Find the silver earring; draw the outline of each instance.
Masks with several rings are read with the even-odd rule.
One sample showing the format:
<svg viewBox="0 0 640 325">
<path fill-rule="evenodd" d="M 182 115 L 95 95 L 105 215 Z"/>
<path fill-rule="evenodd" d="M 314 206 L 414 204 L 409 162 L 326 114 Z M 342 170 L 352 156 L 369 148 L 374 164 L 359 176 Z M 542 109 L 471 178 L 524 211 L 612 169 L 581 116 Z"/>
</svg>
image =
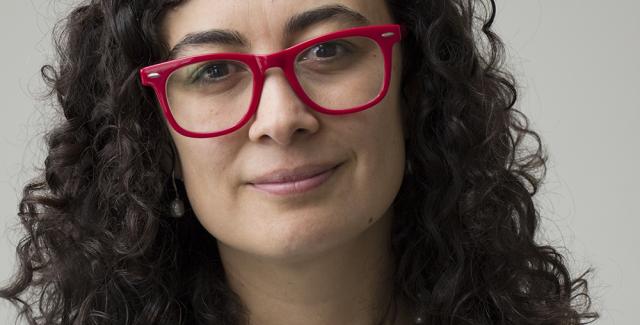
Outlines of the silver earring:
<svg viewBox="0 0 640 325">
<path fill-rule="evenodd" d="M 174 172 L 172 169 L 172 180 L 174 191 L 176 196 L 174 200 L 171 201 L 170 208 L 171 216 L 174 218 L 181 218 L 184 216 L 185 212 L 184 204 L 182 200 L 180 199 L 175 182 Z"/>
<path fill-rule="evenodd" d="M 406 158 L 405 163 L 405 176 L 410 176 L 414 174 L 413 167 L 413 165 L 410 159 Z"/>
</svg>

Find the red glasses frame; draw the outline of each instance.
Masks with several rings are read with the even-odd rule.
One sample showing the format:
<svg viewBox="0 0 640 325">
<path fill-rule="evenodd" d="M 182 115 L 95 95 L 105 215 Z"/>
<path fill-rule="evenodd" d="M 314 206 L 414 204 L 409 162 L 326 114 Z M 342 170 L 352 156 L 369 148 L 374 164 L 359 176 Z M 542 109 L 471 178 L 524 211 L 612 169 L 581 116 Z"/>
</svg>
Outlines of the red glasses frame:
<svg viewBox="0 0 640 325">
<path fill-rule="evenodd" d="M 239 53 L 221 53 L 207 54 L 181 58 L 160 63 L 145 67 L 139 70 L 142 84 L 153 88 L 166 118 L 175 131 L 187 137 L 202 138 L 221 136 L 232 132 L 244 126 L 257 110 L 262 92 L 266 70 L 273 67 L 281 68 L 290 85 L 301 101 L 313 109 L 319 112 L 332 115 L 342 115 L 361 111 L 376 105 L 385 97 L 389 87 L 391 72 L 393 45 L 401 39 L 401 26 L 396 24 L 389 24 L 385 25 L 374 25 L 352 28 L 334 32 L 299 43 L 281 51 L 272 54 L 258 55 Z M 360 36 L 367 37 L 375 41 L 382 51 L 385 68 L 383 86 L 379 94 L 369 102 L 360 106 L 345 110 L 330 110 L 319 105 L 309 98 L 298 81 L 295 72 L 295 59 L 300 52 L 315 44 L 338 38 Z M 194 132 L 184 129 L 177 123 L 170 110 L 166 93 L 166 85 L 168 77 L 176 70 L 186 65 L 213 59 L 237 60 L 245 64 L 251 69 L 254 76 L 253 81 L 253 95 L 251 99 L 249 108 L 241 120 L 232 127 L 219 131 L 206 133 Z"/>
</svg>

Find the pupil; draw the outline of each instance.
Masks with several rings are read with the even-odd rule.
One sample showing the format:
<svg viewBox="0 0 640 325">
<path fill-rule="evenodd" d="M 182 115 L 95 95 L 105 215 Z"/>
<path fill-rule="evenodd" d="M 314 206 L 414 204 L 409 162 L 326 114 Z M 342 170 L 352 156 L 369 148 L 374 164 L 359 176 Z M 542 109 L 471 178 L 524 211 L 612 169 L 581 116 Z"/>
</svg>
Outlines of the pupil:
<svg viewBox="0 0 640 325">
<path fill-rule="evenodd" d="M 316 56 L 321 57 L 328 57 L 335 56 L 336 49 L 334 45 L 322 44 L 321 46 L 320 44 L 316 52 Z"/>
<path fill-rule="evenodd" d="M 214 65 L 208 69 L 207 74 L 210 77 L 215 79 L 224 76 L 228 71 L 228 67 L 219 65 Z"/>
</svg>

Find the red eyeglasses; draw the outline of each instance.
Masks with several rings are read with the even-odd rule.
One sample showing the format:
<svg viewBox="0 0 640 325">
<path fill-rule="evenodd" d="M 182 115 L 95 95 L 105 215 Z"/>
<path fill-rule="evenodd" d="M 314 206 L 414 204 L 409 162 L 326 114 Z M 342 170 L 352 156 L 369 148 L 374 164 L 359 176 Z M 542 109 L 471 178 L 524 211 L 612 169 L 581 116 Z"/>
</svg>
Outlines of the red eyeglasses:
<svg viewBox="0 0 640 325">
<path fill-rule="evenodd" d="M 178 133 L 188 137 L 202 138 L 219 136 L 230 133 L 240 128 L 256 113 L 262 90 L 266 70 L 273 67 L 280 67 L 294 91 L 303 103 L 319 112 L 335 115 L 354 113 L 372 107 L 384 98 L 388 90 L 391 73 L 393 45 L 401 39 L 401 26 L 394 24 L 350 28 L 317 37 L 272 54 L 256 55 L 241 53 L 216 53 L 181 58 L 145 67 L 140 70 L 142 84 L 153 88 L 167 120 Z"/>
</svg>

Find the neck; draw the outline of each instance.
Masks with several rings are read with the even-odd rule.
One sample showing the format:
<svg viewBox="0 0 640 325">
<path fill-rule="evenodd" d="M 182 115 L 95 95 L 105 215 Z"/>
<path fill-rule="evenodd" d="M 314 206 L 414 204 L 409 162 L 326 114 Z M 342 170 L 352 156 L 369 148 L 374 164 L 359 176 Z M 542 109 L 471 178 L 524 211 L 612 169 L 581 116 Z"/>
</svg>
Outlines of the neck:
<svg viewBox="0 0 640 325">
<path fill-rule="evenodd" d="M 389 212 L 357 237 L 313 256 L 299 257 L 292 259 L 268 259 L 237 250 L 222 243 L 218 245 L 229 285 L 239 296 L 249 312 L 249 324 L 269 325 L 274 324 L 305 324 L 309 325 L 344 324 L 365 325 L 380 324 L 386 313 L 390 312 L 383 324 L 393 324 L 394 305 L 389 308 L 393 282 L 392 278 L 393 268 L 390 241 L 392 214 Z M 397 313 L 405 313 L 404 308 L 400 306 Z"/>
</svg>

